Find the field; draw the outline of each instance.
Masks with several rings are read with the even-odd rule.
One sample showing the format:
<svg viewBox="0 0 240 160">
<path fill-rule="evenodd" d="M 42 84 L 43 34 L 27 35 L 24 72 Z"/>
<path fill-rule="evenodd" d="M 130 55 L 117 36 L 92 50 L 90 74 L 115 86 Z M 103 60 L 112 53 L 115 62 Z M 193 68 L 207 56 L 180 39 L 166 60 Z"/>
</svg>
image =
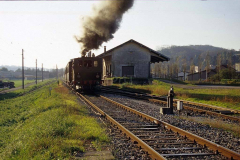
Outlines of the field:
<svg viewBox="0 0 240 160">
<path fill-rule="evenodd" d="M 85 148 L 84 144 L 89 143 L 97 150 L 101 150 L 101 146 L 109 142 L 109 139 L 106 134 L 105 131 L 96 120 L 88 115 L 88 110 L 83 106 L 79 105 L 78 99 L 67 89 L 61 85 L 58 87 L 56 81 L 50 85 L 44 86 L 35 90 L 30 90 L 35 87 L 28 87 L 28 90 L 32 93 L 26 93 L 22 96 L 18 96 L 20 91 L 14 92 L 15 96 L 10 95 L 6 95 L 5 99 L 0 99 L 0 115 L 1 113 L 0 122 L 0 157 L 3 159 L 72 159 L 77 152 L 84 152 Z M 51 94 L 49 88 L 52 87 Z M 47 82 L 44 82 L 38 85 L 41 85 Z"/>
<path fill-rule="evenodd" d="M 186 87 L 182 88 L 183 87 L 174 87 L 175 97 L 175 98 L 197 102 L 204 103 L 212 105 L 240 110 L 240 99 L 239 97 L 240 93 L 240 89 L 194 89 Z M 128 83 L 122 84 L 114 84 L 120 88 L 131 89 L 148 93 L 161 96 L 167 96 L 168 92 L 171 87 L 171 84 L 165 83 L 160 81 L 154 80 L 152 85 L 132 85 Z"/>
<path fill-rule="evenodd" d="M 14 82 L 15 83 L 15 87 L 23 86 L 22 85 L 22 80 L 14 80 L 10 82 Z M 24 85 L 35 82 L 35 80 L 24 80 Z"/>
</svg>

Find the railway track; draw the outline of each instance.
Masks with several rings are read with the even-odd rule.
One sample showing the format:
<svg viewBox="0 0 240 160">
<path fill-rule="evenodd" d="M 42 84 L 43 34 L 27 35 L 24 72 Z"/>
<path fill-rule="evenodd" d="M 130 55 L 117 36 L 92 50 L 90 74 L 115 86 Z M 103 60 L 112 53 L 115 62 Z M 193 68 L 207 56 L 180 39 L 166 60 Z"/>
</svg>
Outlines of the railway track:
<svg viewBox="0 0 240 160">
<path fill-rule="evenodd" d="M 177 158 L 190 159 L 240 159 L 240 155 L 237 153 L 214 143 L 169 124 L 147 115 L 114 101 L 102 96 L 97 97 L 93 96 L 84 96 L 78 93 L 76 93 L 104 117 L 110 121 L 120 129 L 121 129 L 124 134 L 136 144 L 147 152 L 152 159 L 173 159 Z"/>
<path fill-rule="evenodd" d="M 226 119 L 237 122 L 240 122 L 240 116 L 239 118 L 240 112 L 240 111 L 231 109 L 214 106 L 205 104 L 192 102 L 188 101 L 180 100 L 183 101 L 183 109 L 188 110 L 199 113 L 213 116 L 223 118 L 221 119 Z M 148 101 L 160 104 L 163 106 L 166 106 L 167 104 L 166 98 L 148 94 L 132 92 L 127 91 L 113 88 L 107 87 L 103 87 L 102 90 L 102 92 L 118 94 L 127 96 L 139 99 L 148 100 Z M 177 101 L 179 101 L 179 99 L 174 99 L 174 104 L 173 104 L 176 109 L 177 106 Z M 225 113 L 229 114 L 233 114 L 236 116 L 230 116 L 225 114 Z"/>
</svg>

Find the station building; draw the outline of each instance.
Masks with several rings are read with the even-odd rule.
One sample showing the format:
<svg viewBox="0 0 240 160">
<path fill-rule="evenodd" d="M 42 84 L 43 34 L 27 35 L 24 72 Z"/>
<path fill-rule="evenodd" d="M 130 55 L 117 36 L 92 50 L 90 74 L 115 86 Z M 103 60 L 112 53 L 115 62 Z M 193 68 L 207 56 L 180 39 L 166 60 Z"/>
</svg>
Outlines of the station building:
<svg viewBox="0 0 240 160">
<path fill-rule="evenodd" d="M 105 46 L 104 49 L 104 53 L 101 54 L 97 56 L 103 59 L 103 77 L 126 77 L 145 78 L 149 78 L 151 77 L 150 73 L 150 67 L 151 63 L 155 63 L 159 62 L 168 61 L 171 59 L 154 50 L 132 39 L 111 49 L 107 51 Z"/>
</svg>

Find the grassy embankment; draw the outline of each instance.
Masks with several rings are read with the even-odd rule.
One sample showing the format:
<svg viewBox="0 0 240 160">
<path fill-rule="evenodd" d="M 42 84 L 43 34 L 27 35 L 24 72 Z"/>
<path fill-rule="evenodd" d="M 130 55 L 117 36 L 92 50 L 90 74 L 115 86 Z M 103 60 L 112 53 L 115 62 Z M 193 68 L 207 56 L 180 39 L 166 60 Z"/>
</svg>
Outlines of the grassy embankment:
<svg viewBox="0 0 240 160">
<path fill-rule="evenodd" d="M 240 93 L 240 89 L 193 89 L 186 87 L 187 88 L 174 87 L 175 97 L 176 98 L 190 101 L 202 103 L 219 106 L 222 107 L 235 109 L 240 110 L 240 99 L 239 97 Z M 160 81 L 154 80 L 152 85 L 133 85 L 126 83 L 128 84 L 117 84 L 115 85 L 121 88 L 135 89 L 135 90 L 144 92 L 161 96 L 166 96 L 171 86 L 171 84 L 165 83 Z"/>
<path fill-rule="evenodd" d="M 0 96 L 0 100 L 8 99 L 12 99 L 13 98 L 27 93 L 32 91 L 45 85 L 46 83 L 56 81 L 52 79 L 48 79 L 50 80 L 46 80 L 42 83 L 40 83 L 36 85 L 35 84 L 31 85 L 28 87 L 24 89 L 19 89 L 14 91 L 8 92 L 10 93 L 3 94 Z"/>
<path fill-rule="evenodd" d="M 85 151 L 84 144 L 87 143 L 91 143 L 96 149 L 100 150 L 102 145 L 109 141 L 104 129 L 103 130 L 98 122 L 95 119 L 88 116 L 88 111 L 84 106 L 80 106 L 76 97 L 70 93 L 67 89 L 55 83 L 44 87 L 25 95 L 13 98 L 8 98 L 0 100 L 0 155 L 1 159 L 71 159 L 76 152 L 81 152 Z M 51 96 L 49 92 L 49 87 L 52 87 Z"/>
</svg>

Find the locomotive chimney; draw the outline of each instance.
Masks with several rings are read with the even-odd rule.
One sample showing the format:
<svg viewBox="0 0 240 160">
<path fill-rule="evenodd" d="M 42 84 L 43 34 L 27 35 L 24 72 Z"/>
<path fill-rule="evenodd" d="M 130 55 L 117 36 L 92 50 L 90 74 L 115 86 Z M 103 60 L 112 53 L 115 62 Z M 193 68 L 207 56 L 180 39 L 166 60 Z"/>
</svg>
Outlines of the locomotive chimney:
<svg viewBox="0 0 240 160">
<path fill-rule="evenodd" d="M 89 57 L 91 57 L 91 51 L 89 51 L 88 56 Z"/>
<path fill-rule="evenodd" d="M 106 46 L 104 46 L 104 53 L 106 53 Z"/>
</svg>

